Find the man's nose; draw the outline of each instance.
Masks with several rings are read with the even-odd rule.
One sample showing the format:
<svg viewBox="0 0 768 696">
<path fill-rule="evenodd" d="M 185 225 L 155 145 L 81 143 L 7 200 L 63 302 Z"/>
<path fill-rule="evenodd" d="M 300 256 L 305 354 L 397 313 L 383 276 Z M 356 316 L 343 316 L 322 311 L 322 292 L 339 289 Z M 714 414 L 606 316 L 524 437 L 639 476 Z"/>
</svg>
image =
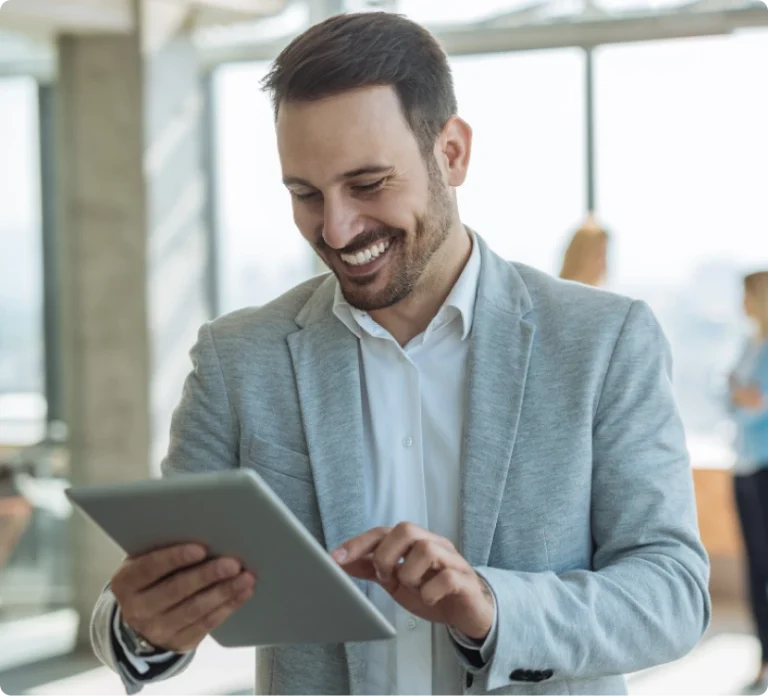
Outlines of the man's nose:
<svg viewBox="0 0 768 696">
<path fill-rule="evenodd" d="M 326 198 L 324 207 L 323 238 L 326 244 L 334 249 L 342 249 L 352 242 L 364 229 L 363 221 L 356 207 L 350 201 L 336 200 Z"/>
</svg>

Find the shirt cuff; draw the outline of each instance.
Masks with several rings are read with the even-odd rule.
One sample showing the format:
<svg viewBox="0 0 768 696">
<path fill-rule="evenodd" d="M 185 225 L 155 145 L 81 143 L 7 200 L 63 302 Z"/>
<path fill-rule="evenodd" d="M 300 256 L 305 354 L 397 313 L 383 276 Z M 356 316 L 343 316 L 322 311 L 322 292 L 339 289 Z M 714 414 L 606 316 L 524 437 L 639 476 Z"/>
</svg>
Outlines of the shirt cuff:
<svg viewBox="0 0 768 696">
<path fill-rule="evenodd" d="M 122 651 L 124 657 L 139 675 L 145 675 L 150 671 L 151 665 L 169 662 L 178 656 L 173 652 L 159 652 L 150 655 L 139 657 L 133 654 L 129 649 L 123 639 L 121 628 L 121 615 L 119 606 L 116 606 L 113 619 L 112 629 L 114 636 Z"/>
<path fill-rule="evenodd" d="M 497 641 L 498 631 L 498 603 L 492 589 L 488 583 L 485 583 L 492 595 L 494 602 L 494 618 L 491 629 L 483 642 L 472 638 L 457 630 L 452 627 L 448 627 L 449 633 L 452 638 L 460 647 L 480 654 L 483 664 L 490 662 L 494 655 Z"/>
</svg>

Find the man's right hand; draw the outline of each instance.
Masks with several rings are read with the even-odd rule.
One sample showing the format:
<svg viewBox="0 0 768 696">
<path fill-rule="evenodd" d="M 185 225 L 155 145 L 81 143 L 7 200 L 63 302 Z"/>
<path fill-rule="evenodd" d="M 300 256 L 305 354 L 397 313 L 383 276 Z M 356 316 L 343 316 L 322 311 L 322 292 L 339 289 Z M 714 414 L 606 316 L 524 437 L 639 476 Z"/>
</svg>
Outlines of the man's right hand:
<svg viewBox="0 0 768 696">
<path fill-rule="evenodd" d="M 251 597 L 256 579 L 253 573 L 243 570 L 241 562 L 233 558 L 218 558 L 203 563 L 207 551 L 200 545 L 181 545 L 154 551 L 142 556 L 127 559 L 113 577 L 110 586 L 120 608 L 123 621 L 150 643 L 162 650 L 184 653 L 195 649 L 205 637 Z"/>
</svg>

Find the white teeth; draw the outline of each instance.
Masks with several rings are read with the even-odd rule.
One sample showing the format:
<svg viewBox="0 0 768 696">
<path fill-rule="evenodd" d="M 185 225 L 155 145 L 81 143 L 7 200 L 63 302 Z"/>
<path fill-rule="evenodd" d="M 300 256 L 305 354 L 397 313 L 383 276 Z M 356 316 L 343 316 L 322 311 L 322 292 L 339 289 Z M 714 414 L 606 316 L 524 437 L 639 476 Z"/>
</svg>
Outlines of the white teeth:
<svg viewBox="0 0 768 696">
<path fill-rule="evenodd" d="M 373 245 L 365 250 L 360 251 L 353 255 L 347 254 L 342 254 L 341 257 L 344 262 L 354 266 L 366 264 L 377 258 L 387 250 L 390 245 L 390 241 L 385 241 Z"/>
</svg>

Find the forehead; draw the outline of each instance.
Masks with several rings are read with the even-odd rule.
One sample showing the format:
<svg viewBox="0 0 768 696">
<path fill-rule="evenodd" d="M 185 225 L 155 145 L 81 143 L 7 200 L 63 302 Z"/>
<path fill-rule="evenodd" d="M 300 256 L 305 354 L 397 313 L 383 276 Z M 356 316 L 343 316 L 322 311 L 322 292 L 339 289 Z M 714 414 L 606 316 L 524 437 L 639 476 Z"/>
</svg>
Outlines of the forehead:
<svg viewBox="0 0 768 696">
<path fill-rule="evenodd" d="M 313 180 L 336 175 L 340 172 L 375 163 L 386 166 L 405 166 L 414 156 L 420 158 L 417 142 L 404 117 L 395 91 L 390 87 L 373 87 L 347 92 L 312 102 L 288 102 L 280 106 L 277 121 L 277 141 L 284 176 L 299 176 Z"/>
</svg>

